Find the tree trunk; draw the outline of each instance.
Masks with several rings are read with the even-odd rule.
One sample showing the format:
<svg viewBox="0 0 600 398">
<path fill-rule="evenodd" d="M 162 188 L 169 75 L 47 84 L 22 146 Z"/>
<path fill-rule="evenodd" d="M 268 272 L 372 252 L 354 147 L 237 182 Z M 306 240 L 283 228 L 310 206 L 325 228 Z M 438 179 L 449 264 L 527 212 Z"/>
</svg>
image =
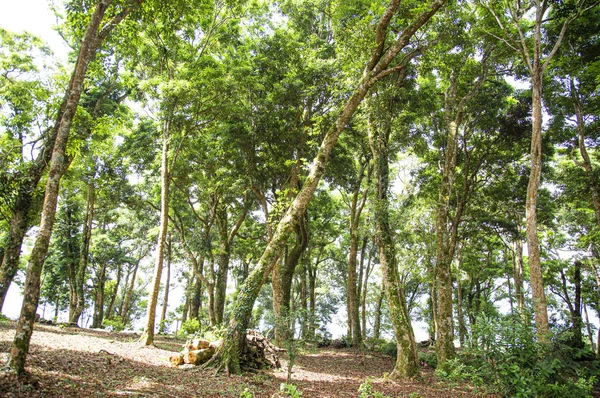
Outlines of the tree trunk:
<svg viewBox="0 0 600 398">
<path fill-rule="evenodd" d="M 445 100 L 446 108 L 444 114 L 446 133 L 446 146 L 444 152 L 444 161 L 442 167 L 442 177 L 436 215 L 436 253 L 437 323 L 436 328 L 437 334 L 435 346 L 438 364 L 442 365 L 455 356 L 452 299 L 452 277 L 451 273 L 452 253 L 447 225 L 450 215 L 450 202 L 454 180 L 458 147 L 458 130 L 460 123 L 461 115 L 459 109 L 457 117 L 453 114 L 455 109 L 457 85 L 457 78 L 453 71 L 450 80 L 450 86 L 447 91 Z"/>
<path fill-rule="evenodd" d="M 189 317 L 191 319 L 198 319 L 199 315 L 199 309 L 201 308 L 202 302 L 201 297 L 202 299 L 202 283 L 200 279 L 196 277 L 196 279 L 191 292 L 190 308 Z M 211 326 L 215 326 L 212 323 Z M 212 302 L 212 300 L 209 301 Z"/>
<path fill-rule="evenodd" d="M 577 259 L 574 264 L 575 269 L 574 272 L 574 278 L 573 282 L 575 290 L 574 298 L 572 319 L 573 333 L 573 346 L 579 348 L 583 348 L 584 346 L 582 332 L 582 311 L 581 307 L 582 303 L 581 290 L 582 286 L 581 273 L 582 263 Z"/>
<path fill-rule="evenodd" d="M 157 257 L 154 272 L 151 291 L 147 308 L 147 317 L 144 332 L 139 341 L 144 345 L 153 345 L 155 328 L 156 309 L 158 300 L 164 257 L 165 247 L 168 227 L 169 185 L 170 179 L 168 167 L 169 137 L 170 133 L 169 128 L 169 120 L 166 120 L 163 128 L 161 166 L 161 197 L 160 226 L 157 245 Z"/>
<path fill-rule="evenodd" d="M 112 293 L 110 302 L 106 312 L 106 316 L 107 320 L 112 318 L 113 308 L 118 294 L 119 286 L 121 282 L 122 274 L 122 264 L 119 264 L 118 267 L 117 272 L 117 276 L 114 290 Z"/>
<path fill-rule="evenodd" d="M 402 378 L 410 378 L 416 376 L 419 372 L 416 345 L 404 292 L 399 276 L 393 234 L 389 220 L 389 161 L 388 146 L 391 120 L 382 120 L 383 127 L 379 128 L 369 119 L 368 129 L 369 143 L 371 147 L 375 173 L 375 177 L 377 189 L 374 214 L 375 218 L 380 262 L 382 271 L 383 281 L 387 296 L 391 322 L 394 328 L 397 348 L 397 359 L 391 377 Z"/>
<path fill-rule="evenodd" d="M 381 315 L 381 312 L 383 300 L 385 294 L 385 290 L 383 286 L 382 285 L 378 298 L 375 309 L 374 325 L 373 332 L 373 338 L 375 339 L 379 339 L 380 337 Z"/>
<path fill-rule="evenodd" d="M 513 243 L 515 256 L 513 275 L 515 291 L 515 296 L 519 313 L 523 314 L 524 304 L 523 281 L 523 243 L 520 237 L 517 237 Z"/>
<path fill-rule="evenodd" d="M 136 277 L 137 271 L 142 258 L 140 257 L 136 262 L 133 270 L 133 274 L 131 280 L 124 302 L 120 316 L 121 317 L 121 321 L 124 325 L 127 323 L 129 307 L 131 302 L 131 298 L 135 287 Z"/>
<path fill-rule="evenodd" d="M 159 325 L 160 325 L 160 333 L 166 333 L 165 323 L 166 319 L 168 304 L 168 299 L 170 282 L 171 268 L 171 253 L 172 243 L 170 238 L 167 247 L 167 274 L 166 281 L 164 289 L 163 303 Z"/>
<path fill-rule="evenodd" d="M 303 340 L 309 339 L 308 320 L 308 286 L 307 281 L 306 262 L 310 260 L 305 259 L 304 263 L 301 268 L 300 273 L 300 300 L 301 314 L 300 314 L 302 322 L 301 327 L 301 335 Z"/>
<path fill-rule="evenodd" d="M 0 269 L 0 311 L 1 311 L 9 288 L 12 281 L 17 273 L 18 269 L 22 243 L 28 226 L 27 217 L 33 196 L 34 187 L 32 187 L 29 192 L 19 192 L 12 213 L 8 234 L 3 257 Z M 42 173 L 40 172 L 35 185 L 37 186 Z"/>
<path fill-rule="evenodd" d="M 24 299 L 19 320 L 17 324 L 15 336 L 8 360 L 8 366 L 18 374 L 23 374 L 37 308 L 40 292 L 40 278 L 44 261 L 47 253 L 55 218 L 60 179 L 67 168 L 66 150 L 71 124 L 77 108 L 83 87 L 83 83 L 89 62 L 93 59 L 97 49 L 113 28 L 124 19 L 132 9 L 126 8 L 99 31 L 101 23 L 106 11 L 111 4 L 111 0 L 105 0 L 98 3 L 92 15 L 79 49 L 78 59 L 61 107 L 64 111 L 58 123 L 56 139 L 53 147 L 50 168 L 48 173 L 39 231 L 30 258 L 27 270 L 24 292 Z"/>
<path fill-rule="evenodd" d="M 94 304 L 94 311 L 92 324 L 92 328 L 98 328 L 102 327 L 104 316 L 104 293 L 106 274 L 106 261 L 103 261 L 99 274 L 96 288 L 96 292 Z"/>
<path fill-rule="evenodd" d="M 309 264 L 308 273 L 308 280 L 309 302 L 308 327 L 308 332 L 310 340 L 315 338 L 316 322 L 315 315 L 316 317 L 316 279 L 317 273 L 316 264 L 314 268 Z"/>
<path fill-rule="evenodd" d="M 465 339 L 466 333 L 466 329 L 464 320 L 463 307 L 463 299 L 461 281 L 461 259 L 460 253 L 457 260 L 458 275 L 457 276 L 457 313 L 458 321 L 459 337 L 460 347 L 464 348 Z"/>
<path fill-rule="evenodd" d="M 527 192 L 526 205 L 526 229 L 530 270 L 530 280 L 532 291 L 535 317 L 538 339 L 542 342 L 548 342 L 549 328 L 547 307 L 542 274 L 539 241 L 537 229 L 537 200 L 539 187 L 541 179 L 542 162 L 542 72 L 539 57 L 536 57 L 532 77 L 532 130 L 531 153 L 531 168 Z M 536 28 L 536 51 L 539 51 L 539 37 Z"/>
<path fill-rule="evenodd" d="M 369 250 L 367 266 L 364 275 L 364 280 L 362 288 L 361 307 L 361 327 L 363 335 L 363 339 L 367 337 L 366 314 L 366 306 L 368 286 L 368 281 L 370 274 L 372 270 L 371 265 L 371 250 Z M 363 248 L 362 252 L 361 263 L 367 248 L 368 238 L 369 237 L 365 236 L 363 242 Z"/>
<path fill-rule="evenodd" d="M 85 305 L 85 293 L 86 271 L 88 262 L 89 252 L 92 230 L 92 225 L 94 216 L 95 192 L 94 180 L 92 176 L 87 187 L 86 210 L 80 255 L 79 267 L 78 267 L 76 276 L 75 303 L 75 307 L 70 310 L 69 323 L 77 324 Z"/>
<path fill-rule="evenodd" d="M 588 335 L 590 346 L 590 350 L 595 353 L 594 346 L 593 335 L 591 325 L 588 314 L 587 307 L 584 303 L 583 308 L 585 316 L 586 324 Z"/>
<path fill-rule="evenodd" d="M 127 295 L 128 288 L 131 275 L 132 276 L 133 271 L 131 267 L 131 264 L 128 264 L 127 269 L 126 277 L 124 282 L 123 285 L 122 293 L 121 294 L 121 298 L 118 309 L 116 311 L 115 318 L 120 318 L 123 311 L 125 299 Z"/>
<path fill-rule="evenodd" d="M 348 258 L 347 273 L 347 304 L 348 326 L 348 339 L 351 339 L 352 345 L 356 347 L 360 346 L 362 339 L 360 327 L 359 306 L 359 293 L 357 287 L 357 263 L 359 239 L 359 234 L 358 230 L 360 223 L 360 217 L 366 201 L 368 190 L 368 186 L 364 190 L 360 198 L 361 193 L 362 183 L 369 160 L 365 159 L 361 165 L 355 185 L 350 208 L 350 246 Z M 370 181 L 370 169 L 367 181 L 367 186 Z"/>
<path fill-rule="evenodd" d="M 295 229 L 296 239 L 294 246 L 287 253 L 283 260 L 274 266 L 272 274 L 273 294 L 273 302 L 275 317 L 275 340 L 276 344 L 281 345 L 289 338 L 290 310 L 291 292 L 294 273 L 301 256 L 308 244 L 308 240 L 305 226 L 304 217 L 302 217 Z"/>
<path fill-rule="evenodd" d="M 224 205 L 218 205 L 216 221 L 219 234 L 219 245 L 218 266 L 216 283 L 215 288 L 215 320 L 217 325 L 219 325 L 223 322 L 223 318 L 226 298 L 227 280 L 229 268 L 230 254 L 230 247 L 228 243 L 228 221 L 227 212 Z"/>
</svg>

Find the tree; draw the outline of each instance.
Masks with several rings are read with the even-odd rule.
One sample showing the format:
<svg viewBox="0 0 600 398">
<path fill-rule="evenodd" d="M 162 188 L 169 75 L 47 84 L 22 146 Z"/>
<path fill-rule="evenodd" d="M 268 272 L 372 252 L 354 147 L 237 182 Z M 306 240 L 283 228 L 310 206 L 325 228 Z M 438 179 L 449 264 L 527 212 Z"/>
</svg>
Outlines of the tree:
<svg viewBox="0 0 600 398">
<path fill-rule="evenodd" d="M 596 5 L 583 0 L 576 1 L 571 10 L 553 6 L 548 0 L 536 0 L 530 3 L 523 3 L 519 1 L 510 2 L 501 7 L 494 3 L 481 3 L 501 29 L 499 33 L 489 33 L 519 55 L 531 79 L 532 111 L 531 165 L 526 204 L 526 229 L 532 290 L 533 294 L 535 319 L 539 341 L 547 341 L 549 333 L 548 315 L 540 256 L 537 213 L 537 201 L 542 169 L 542 94 L 544 74 L 560 46 L 570 23 L 582 13 Z M 545 42 L 542 32 L 549 12 L 562 20 L 561 28 L 553 43 Z M 528 20 L 530 15 L 534 17 L 533 21 Z"/>
<path fill-rule="evenodd" d="M 40 39 L 25 33 L 18 36 L 0 28 L 0 42 L 4 50 L 0 56 L 0 105 L 7 110 L 0 120 L 5 130 L 2 136 L 2 170 L 0 184 L 2 213 L 6 215 L 7 230 L 0 245 L 2 249 L 2 260 L 0 264 L 0 311 L 3 306 L 7 291 L 18 270 L 22 242 L 27 229 L 33 222 L 34 214 L 39 202 L 39 194 L 36 190 L 39 181 L 50 159 L 56 129 L 51 127 L 54 102 L 53 94 L 54 89 L 35 76 L 39 71 L 35 61 L 45 64 L 51 53 Z M 27 153 L 37 152 L 35 159 Z M 35 132 L 36 123 L 41 131 Z M 42 145 L 36 145 L 39 140 Z"/>
<path fill-rule="evenodd" d="M 79 48 L 77 62 L 61 107 L 65 112 L 59 112 L 60 118 L 55 126 L 56 132 L 56 138 L 52 152 L 51 163 L 47 180 L 39 232 L 28 265 L 24 293 L 24 301 L 17 327 L 17 332 L 11 348 L 7 366 L 19 374 L 24 373 L 25 361 L 27 355 L 40 293 L 40 277 L 44 261 L 46 256 L 55 218 L 60 179 L 68 167 L 66 151 L 71 125 L 80 98 L 83 83 L 88 66 L 101 44 L 115 27 L 132 11 L 135 6 L 128 6 L 116 11 L 105 24 L 101 26 L 107 12 L 112 4 L 111 0 L 102 0 L 94 9 Z"/>
</svg>

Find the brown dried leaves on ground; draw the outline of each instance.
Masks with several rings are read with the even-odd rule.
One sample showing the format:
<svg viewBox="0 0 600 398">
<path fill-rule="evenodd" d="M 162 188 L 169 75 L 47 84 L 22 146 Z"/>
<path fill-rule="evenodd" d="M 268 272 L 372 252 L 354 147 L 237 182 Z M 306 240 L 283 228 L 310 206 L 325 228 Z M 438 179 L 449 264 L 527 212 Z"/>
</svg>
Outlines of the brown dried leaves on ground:
<svg viewBox="0 0 600 398">
<path fill-rule="evenodd" d="M 0 396 L 13 397 L 104 397 L 108 396 L 151 397 L 238 397 L 246 388 L 257 397 L 272 397 L 286 380 L 285 359 L 281 370 L 272 370 L 239 376 L 226 377 L 222 375 L 214 376 L 214 370 L 198 368 L 184 369 L 172 367 L 168 358 L 180 349 L 182 341 L 163 337 L 156 338 L 156 347 L 141 347 L 137 342 L 138 335 L 125 333 L 112 333 L 104 331 L 36 325 L 27 364 L 28 375 L 20 380 L 12 374 L 0 371 Z M 364 355 L 347 350 L 328 349 L 297 356 L 292 378 L 305 397 L 357 397 L 360 384 L 370 377 L 374 389 L 392 397 L 407 397 L 411 394 L 421 397 L 477 397 L 467 386 L 449 387 L 436 381 L 430 369 L 424 369 L 422 379 L 415 381 L 394 382 L 384 379 L 383 375 L 393 369 L 393 359 L 373 354 Z M 5 363 L 14 335 L 14 324 L 0 326 L 0 359 Z"/>
</svg>

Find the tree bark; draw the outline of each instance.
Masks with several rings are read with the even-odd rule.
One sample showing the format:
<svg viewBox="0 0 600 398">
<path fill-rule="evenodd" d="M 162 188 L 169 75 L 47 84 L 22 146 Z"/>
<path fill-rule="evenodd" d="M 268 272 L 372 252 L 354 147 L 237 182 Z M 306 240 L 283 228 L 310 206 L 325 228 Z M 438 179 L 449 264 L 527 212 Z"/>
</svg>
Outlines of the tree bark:
<svg viewBox="0 0 600 398">
<path fill-rule="evenodd" d="M 121 22 L 130 12 L 132 8 L 124 8 L 111 22 L 107 23 L 99 30 L 104 16 L 112 1 L 104 0 L 99 2 L 93 12 L 80 46 L 74 72 L 70 81 L 61 108 L 65 110 L 58 123 L 56 138 L 52 152 L 51 163 L 47 179 L 39 231 L 30 258 L 27 270 L 24 292 L 24 299 L 19 320 L 16 327 L 15 337 L 11 348 L 7 366 L 20 375 L 24 372 L 26 356 L 27 356 L 40 293 L 40 278 L 44 261 L 47 254 L 54 223 L 60 180 L 67 168 L 66 150 L 71 124 L 77 108 L 83 87 L 83 83 L 88 65 L 102 42 L 117 24 Z"/>
<path fill-rule="evenodd" d="M 122 264 L 119 264 L 117 270 L 117 276 L 114 290 L 112 293 L 110 302 L 106 312 L 106 316 L 107 320 L 112 318 L 114 305 L 117 297 L 122 277 Z"/>
<path fill-rule="evenodd" d="M 515 296 L 519 313 L 523 314 L 524 304 L 523 281 L 523 243 L 520 237 L 517 237 L 513 244 L 514 256 L 515 260 L 514 265 L 513 275 L 515 291 Z"/>
<path fill-rule="evenodd" d="M 459 253 L 457 260 L 457 267 L 458 271 L 457 280 L 457 315 L 458 321 L 459 337 L 460 347 L 464 348 L 465 339 L 466 335 L 466 329 L 464 320 L 463 305 L 463 295 L 461 283 L 461 265 L 462 259 Z"/>
<path fill-rule="evenodd" d="M 366 269 L 364 273 L 364 280 L 362 288 L 361 307 L 361 327 L 363 335 L 363 339 L 367 337 L 366 314 L 366 306 L 368 286 L 368 281 L 370 274 L 372 270 L 371 265 L 371 250 L 369 250 L 367 265 Z M 367 249 L 368 238 L 369 237 L 365 236 L 363 242 L 363 248 L 362 252 L 361 263 Z"/>
<path fill-rule="evenodd" d="M 380 337 L 381 319 L 381 312 L 383 300 L 385 293 L 385 289 L 382 285 L 378 298 L 375 309 L 374 325 L 373 332 L 373 338 L 375 339 L 379 339 Z"/>
<path fill-rule="evenodd" d="M 274 266 L 272 274 L 273 292 L 273 304 L 276 321 L 275 332 L 275 343 L 282 346 L 289 337 L 290 311 L 291 292 L 294 273 L 301 256 L 308 244 L 308 238 L 305 227 L 304 217 L 302 217 L 295 229 L 296 240 L 294 246 L 287 253 L 283 260 Z"/>
<path fill-rule="evenodd" d="M 542 274 L 537 222 L 537 200 L 539 187 L 541 180 L 542 157 L 542 72 L 539 57 L 536 57 L 532 77 L 532 125 L 531 158 L 531 168 L 527 192 L 526 205 L 526 229 L 530 270 L 530 277 L 534 306 L 535 321 L 537 329 L 538 339 L 542 342 L 548 342 L 549 327 L 547 307 Z M 538 26 L 535 33 L 536 52 L 539 52 L 541 33 Z"/>
<path fill-rule="evenodd" d="M 94 304 L 94 311 L 93 315 L 92 328 L 100 328 L 102 325 L 104 317 L 104 291 L 106 275 L 106 261 L 103 261 L 99 274 L 96 288 L 96 292 Z"/>
</svg>

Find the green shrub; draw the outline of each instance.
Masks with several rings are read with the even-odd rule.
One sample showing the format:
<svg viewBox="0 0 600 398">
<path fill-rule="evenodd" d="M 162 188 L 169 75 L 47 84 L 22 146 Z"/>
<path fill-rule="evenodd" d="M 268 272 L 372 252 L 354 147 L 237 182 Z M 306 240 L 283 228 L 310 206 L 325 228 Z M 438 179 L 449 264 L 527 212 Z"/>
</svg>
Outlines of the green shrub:
<svg viewBox="0 0 600 398">
<path fill-rule="evenodd" d="M 388 398 L 387 396 L 380 392 L 375 390 L 371 383 L 372 383 L 372 378 L 368 378 L 360 385 L 358 390 L 360 398 Z"/>
<path fill-rule="evenodd" d="M 117 332 L 119 332 L 125 329 L 125 326 L 121 320 L 122 319 L 115 318 L 113 319 L 104 319 L 102 324 L 105 329 Z"/>
<path fill-rule="evenodd" d="M 289 384 L 283 383 L 280 386 L 280 396 L 291 398 L 301 398 L 303 395 L 301 391 L 298 387 L 293 384 Z"/>
<path fill-rule="evenodd" d="M 178 334 L 183 335 L 195 334 L 201 330 L 201 326 L 199 320 L 195 318 L 191 319 L 189 319 L 182 323 L 181 329 L 178 333 Z"/>
<path fill-rule="evenodd" d="M 425 365 L 432 368 L 436 368 L 437 366 L 437 357 L 435 353 L 436 352 L 427 352 L 419 351 L 418 353 L 418 357 L 419 363 L 425 366 Z"/>
<path fill-rule="evenodd" d="M 478 386 L 490 386 L 505 396 L 518 397 L 591 397 L 592 391 L 598 372 L 597 366 L 586 366 L 572 359 L 578 357 L 574 349 L 558 341 L 553 340 L 550 346 L 542 346 L 536 343 L 533 326 L 522 323 L 522 318 L 508 316 L 499 319 L 479 318 L 473 330 L 474 340 L 472 347 L 464 349 L 456 359 L 445 364 L 444 369 L 436 368 L 436 376 L 458 381 L 469 381 Z"/>
</svg>

